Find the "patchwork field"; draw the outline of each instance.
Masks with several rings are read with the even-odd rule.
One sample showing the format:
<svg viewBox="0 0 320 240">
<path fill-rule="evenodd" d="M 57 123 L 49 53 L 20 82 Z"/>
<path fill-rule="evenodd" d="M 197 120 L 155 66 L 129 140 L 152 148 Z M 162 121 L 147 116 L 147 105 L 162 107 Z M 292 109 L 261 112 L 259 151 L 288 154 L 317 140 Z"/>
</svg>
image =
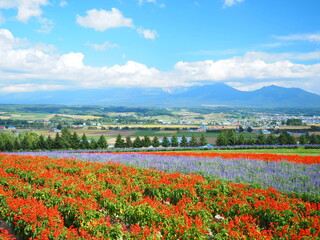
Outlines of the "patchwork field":
<svg viewBox="0 0 320 240">
<path fill-rule="evenodd" d="M 90 115 L 79 115 L 63 114 L 55 114 L 62 117 L 63 117 L 75 119 L 86 119 L 84 120 L 91 119 L 89 120 L 96 119 L 100 119 L 101 117 L 94 116 Z"/>
<path fill-rule="evenodd" d="M 54 115 L 54 114 L 36 113 L 7 113 L 3 112 L 1 113 L 0 114 L 0 119 L 7 119 L 24 120 L 36 121 L 38 120 L 49 119 L 53 117 Z"/>
</svg>

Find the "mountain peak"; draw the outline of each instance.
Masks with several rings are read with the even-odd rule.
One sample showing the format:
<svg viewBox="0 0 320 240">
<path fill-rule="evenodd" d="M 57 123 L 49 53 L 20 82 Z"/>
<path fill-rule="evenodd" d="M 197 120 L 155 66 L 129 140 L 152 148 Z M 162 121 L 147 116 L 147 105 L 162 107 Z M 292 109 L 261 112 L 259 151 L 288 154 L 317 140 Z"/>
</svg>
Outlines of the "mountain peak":
<svg viewBox="0 0 320 240">
<path fill-rule="evenodd" d="M 254 91 L 240 91 L 224 83 L 216 83 L 199 86 L 185 87 L 172 89 L 166 91 L 160 88 L 118 88 L 90 90 L 73 90 L 38 92 L 26 93 L 6 93 L 5 98 L 0 93 L 0 104 L 57 104 L 90 105 L 136 106 L 187 107 L 191 107 L 209 105 L 223 105 L 245 107 L 320 107 L 320 96 L 303 90 L 298 88 L 286 88 L 274 85 L 264 87 Z"/>
</svg>

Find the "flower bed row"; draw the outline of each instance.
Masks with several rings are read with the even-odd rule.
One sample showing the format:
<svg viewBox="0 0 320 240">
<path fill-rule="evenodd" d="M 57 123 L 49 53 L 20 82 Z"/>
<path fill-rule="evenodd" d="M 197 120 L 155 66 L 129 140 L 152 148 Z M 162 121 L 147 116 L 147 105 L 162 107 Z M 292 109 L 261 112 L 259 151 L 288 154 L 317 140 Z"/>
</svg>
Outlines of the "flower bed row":
<svg viewBox="0 0 320 240">
<path fill-rule="evenodd" d="M 197 174 L 209 178 L 215 178 L 240 183 L 251 184 L 258 188 L 265 188 L 272 187 L 282 192 L 291 193 L 306 200 L 316 202 L 320 202 L 320 164 L 298 164 L 286 161 L 271 161 L 269 157 L 269 161 L 258 161 L 250 159 L 252 154 L 239 154 L 242 158 L 235 158 L 235 159 L 216 157 L 212 158 L 206 157 L 199 157 L 205 154 L 190 153 L 198 157 L 185 156 L 181 155 L 175 156 L 176 152 L 167 154 L 137 153 L 77 153 L 55 152 L 41 152 L 42 155 L 58 158 L 71 158 L 94 162 L 116 162 L 130 166 L 135 166 L 169 172 L 176 172 Z M 257 154 L 260 158 L 264 159 L 265 154 Z M 220 156 L 225 156 L 230 157 L 230 154 L 217 154 Z M 29 152 L 19 154 L 37 154 Z M 279 155 L 272 154 L 273 159 Z M 286 157 L 291 157 L 282 155 L 280 159 Z M 191 155 L 187 151 L 184 155 Z"/>
<path fill-rule="evenodd" d="M 199 157 L 212 158 L 219 157 L 227 159 L 251 159 L 255 160 L 274 161 L 278 162 L 281 161 L 287 161 L 295 163 L 312 164 L 320 164 L 320 156 L 311 156 L 289 155 L 283 155 L 267 153 L 228 153 L 206 152 L 139 152 L 139 154 L 152 154 L 156 155 L 175 156 L 180 156 Z"/>
<path fill-rule="evenodd" d="M 297 198 L 292 198 L 273 189 L 256 189 L 244 184 L 226 183 L 218 181 L 210 181 L 196 175 L 185 175 L 178 173 L 167 173 L 154 170 L 130 167 L 115 163 L 102 164 L 79 161 L 72 159 L 53 159 L 48 157 L 34 156 L 8 155 L 1 154 L 0 159 L 0 216 L 11 223 L 19 236 L 24 239 L 165 239 L 310 239 L 320 238 L 320 204 L 307 202 Z"/>
</svg>

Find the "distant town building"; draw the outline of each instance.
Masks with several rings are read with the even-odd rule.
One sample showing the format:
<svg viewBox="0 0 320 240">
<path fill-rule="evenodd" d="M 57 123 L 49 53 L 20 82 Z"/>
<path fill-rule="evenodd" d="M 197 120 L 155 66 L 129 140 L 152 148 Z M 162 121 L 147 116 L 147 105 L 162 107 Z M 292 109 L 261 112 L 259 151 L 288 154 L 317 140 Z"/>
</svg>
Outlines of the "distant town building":
<svg viewBox="0 0 320 240">
<path fill-rule="evenodd" d="M 51 123 L 49 119 L 44 119 L 40 122 L 46 124 L 50 124 Z"/>
<path fill-rule="evenodd" d="M 61 130 L 56 128 L 52 128 L 51 130 L 50 128 L 50 132 L 59 133 L 61 132 Z"/>
</svg>

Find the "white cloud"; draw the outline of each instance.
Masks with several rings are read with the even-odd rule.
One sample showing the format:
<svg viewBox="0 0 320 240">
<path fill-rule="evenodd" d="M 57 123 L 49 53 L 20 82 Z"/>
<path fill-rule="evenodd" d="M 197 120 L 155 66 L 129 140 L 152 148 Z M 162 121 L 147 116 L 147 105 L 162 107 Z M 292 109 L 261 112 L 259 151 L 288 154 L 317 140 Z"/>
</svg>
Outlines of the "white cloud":
<svg viewBox="0 0 320 240">
<path fill-rule="evenodd" d="M 37 17 L 41 16 L 42 12 L 41 8 L 42 4 L 43 6 L 48 5 L 48 1 L 46 0 L 0 0 L 0 8 L 8 9 L 13 8 L 17 8 L 18 10 L 17 18 L 19 21 L 26 22 L 28 21 L 30 17 Z"/>
<path fill-rule="evenodd" d="M 57 49 L 55 45 L 49 44 L 38 43 L 36 44 L 35 44 L 34 48 L 37 50 L 39 50 L 43 52 L 47 52 L 53 54 L 58 51 L 57 50 Z"/>
<path fill-rule="evenodd" d="M 235 5 L 237 3 L 243 2 L 245 0 L 224 0 L 224 7 L 229 7 Z"/>
<path fill-rule="evenodd" d="M 233 79 L 239 80 L 240 79 L 256 79 L 289 78 L 307 78 L 320 76 L 320 64 L 311 65 L 295 64 L 287 60 L 273 62 L 269 63 L 263 60 L 252 58 L 246 55 L 242 57 L 232 57 L 234 58 L 220 60 L 215 62 L 211 60 L 196 62 L 178 62 L 175 66 L 175 70 L 182 75 L 184 79 L 191 79 L 199 81 L 205 80 L 218 81 L 223 81 Z"/>
<path fill-rule="evenodd" d="M 52 91 L 57 90 L 61 90 L 65 88 L 65 86 L 61 85 L 39 85 L 27 83 L 28 84 L 22 84 L 10 85 L 2 88 L 1 91 L 8 93 L 15 92 L 27 92 L 44 91 L 48 91 L 48 90 Z"/>
<path fill-rule="evenodd" d="M 41 23 L 41 28 L 37 31 L 41 33 L 46 33 L 46 34 L 51 32 L 54 26 L 54 22 L 52 20 L 45 18 L 40 17 L 38 18 L 40 25 Z"/>
<path fill-rule="evenodd" d="M 61 1 L 60 2 L 59 6 L 62 7 L 64 7 L 68 5 L 68 2 L 63 0 Z"/>
<path fill-rule="evenodd" d="M 304 61 L 311 60 L 320 60 L 320 51 L 316 51 L 304 53 L 296 53 L 292 52 L 280 53 L 272 53 L 272 54 L 264 52 L 257 52 L 251 51 L 253 52 L 248 52 L 245 54 L 245 58 L 253 60 L 257 60 L 259 59 L 264 61 L 268 63 L 277 61 L 290 60 L 300 60 Z"/>
<path fill-rule="evenodd" d="M 84 66 L 83 63 L 84 55 L 81 53 L 74 53 L 72 52 L 61 56 L 60 59 L 60 63 L 62 63 L 62 67 L 67 67 L 73 69 L 71 68 L 76 68 L 78 69 L 83 67 Z"/>
<path fill-rule="evenodd" d="M 0 43 L 1 49 L 5 49 L 12 48 L 15 41 L 15 39 L 13 35 L 9 30 L 5 29 L 0 29 Z"/>
<path fill-rule="evenodd" d="M 87 44 L 86 42 L 86 45 L 92 47 L 94 50 L 99 51 L 105 51 L 105 50 L 118 47 L 118 45 L 117 44 L 113 44 L 109 42 L 106 42 L 102 44 L 96 44 L 88 42 Z"/>
<path fill-rule="evenodd" d="M 263 52 L 249 52 L 242 56 L 233 57 L 216 61 L 210 60 L 195 62 L 177 62 L 171 72 L 164 72 L 134 61 L 129 61 L 123 65 L 95 67 L 84 64 L 84 54 L 72 52 L 60 55 L 54 52 L 54 46 L 46 46 L 26 44 L 22 40 L 17 38 L 7 29 L 0 29 L 0 91 L 24 91 L 53 89 L 54 87 L 93 88 L 101 88 L 115 86 L 165 87 L 188 86 L 208 81 L 217 82 L 227 82 L 243 89 L 253 89 L 258 86 L 262 86 L 277 83 L 289 87 L 300 87 L 320 94 L 320 64 L 298 64 L 288 60 L 286 56 L 292 57 L 292 54 L 285 53 L 281 54 L 270 54 Z M 319 58 L 319 52 L 312 52 L 303 54 L 296 54 L 295 58 Z"/>
<path fill-rule="evenodd" d="M 105 31 L 111 28 L 126 27 L 133 28 L 146 39 L 150 39 L 154 40 L 158 35 L 156 31 L 154 30 L 145 29 L 142 27 L 135 26 L 132 19 L 124 17 L 122 13 L 117 8 L 112 8 L 111 11 L 102 10 L 98 10 L 94 9 L 87 11 L 87 16 L 82 17 L 78 15 L 76 21 L 80 25 L 84 27 L 96 29 L 94 30 L 99 31 Z"/>
<path fill-rule="evenodd" d="M 313 33 L 311 34 L 297 34 L 285 36 L 275 36 L 275 38 L 280 40 L 287 41 L 307 41 L 311 42 L 320 43 L 320 33 Z"/>
<path fill-rule="evenodd" d="M 87 11 L 87 16 L 82 17 L 78 15 L 77 18 L 76 22 L 80 25 L 84 27 L 96 29 L 94 30 L 99 31 L 104 31 L 111 28 L 124 27 L 133 27 L 132 19 L 126 18 L 123 15 L 118 9 L 112 7 L 111 11 L 102 10 L 98 10 L 94 9 Z"/>
<path fill-rule="evenodd" d="M 140 27 L 138 27 L 137 30 L 138 33 L 142 35 L 143 35 L 143 37 L 147 39 L 151 39 L 154 40 L 158 35 L 158 33 L 154 30 L 144 29 Z"/>
</svg>

